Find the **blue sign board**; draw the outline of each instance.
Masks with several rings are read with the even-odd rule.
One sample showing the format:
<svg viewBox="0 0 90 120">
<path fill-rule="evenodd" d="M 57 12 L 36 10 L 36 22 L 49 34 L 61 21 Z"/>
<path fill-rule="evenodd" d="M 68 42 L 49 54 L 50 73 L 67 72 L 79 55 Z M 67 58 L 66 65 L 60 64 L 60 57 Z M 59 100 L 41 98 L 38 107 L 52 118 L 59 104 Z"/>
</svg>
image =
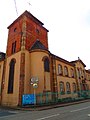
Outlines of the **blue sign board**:
<svg viewBox="0 0 90 120">
<path fill-rule="evenodd" d="M 22 97 L 22 105 L 34 104 L 34 103 L 36 100 L 36 96 L 33 94 L 24 94 Z"/>
</svg>

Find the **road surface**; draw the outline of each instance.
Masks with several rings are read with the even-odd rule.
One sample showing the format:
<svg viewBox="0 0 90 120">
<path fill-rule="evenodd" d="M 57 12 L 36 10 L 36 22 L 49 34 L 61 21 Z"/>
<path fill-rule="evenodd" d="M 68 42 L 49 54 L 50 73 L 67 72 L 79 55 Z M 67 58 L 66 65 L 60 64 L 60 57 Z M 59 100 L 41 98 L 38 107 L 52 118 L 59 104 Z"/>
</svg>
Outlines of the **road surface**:
<svg viewBox="0 0 90 120">
<path fill-rule="evenodd" d="M 90 102 L 85 102 L 87 103 L 82 103 L 69 106 L 56 108 L 46 110 L 38 111 L 28 111 L 14 110 L 10 110 L 0 109 L 0 120 L 90 120 Z"/>
</svg>

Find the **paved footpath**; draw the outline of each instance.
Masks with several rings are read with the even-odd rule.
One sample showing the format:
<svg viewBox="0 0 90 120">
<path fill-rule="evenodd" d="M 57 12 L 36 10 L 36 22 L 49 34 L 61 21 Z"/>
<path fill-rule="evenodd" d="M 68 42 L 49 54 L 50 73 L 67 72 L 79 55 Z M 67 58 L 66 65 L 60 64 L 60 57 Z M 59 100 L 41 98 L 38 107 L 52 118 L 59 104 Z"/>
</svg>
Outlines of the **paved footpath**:
<svg viewBox="0 0 90 120">
<path fill-rule="evenodd" d="M 89 102 L 90 100 L 90 99 L 86 99 L 88 100 L 83 100 L 75 102 L 65 103 L 52 105 L 44 106 L 28 107 L 30 106 L 24 107 L 9 107 L 1 106 L 0 108 L 6 110 L 16 110 L 29 111 L 35 111 L 39 110 L 37 111 L 44 110 L 55 108 L 61 107 L 68 106 L 76 104 L 84 103 L 85 102 Z"/>
<path fill-rule="evenodd" d="M 32 107 L 34 108 L 26 107 L 18 108 L 16 109 L 25 110 L 32 110 L 30 111 L 36 110 L 40 111 L 41 110 L 45 110 L 55 108 L 61 107 L 68 106 L 81 103 L 88 102 L 90 101 L 90 99 L 86 100 L 84 100 L 80 101 L 67 103 L 59 104 L 52 105 L 46 106 L 42 106 L 38 107 L 40 106 L 36 107 Z"/>
</svg>

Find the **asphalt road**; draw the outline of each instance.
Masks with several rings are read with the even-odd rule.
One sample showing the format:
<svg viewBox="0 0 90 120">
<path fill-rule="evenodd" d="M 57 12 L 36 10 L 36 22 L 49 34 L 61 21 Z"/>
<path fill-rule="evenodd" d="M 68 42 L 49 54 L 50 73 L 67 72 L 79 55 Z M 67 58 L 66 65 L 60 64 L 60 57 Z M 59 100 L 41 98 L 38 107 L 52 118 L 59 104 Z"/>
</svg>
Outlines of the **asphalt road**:
<svg viewBox="0 0 90 120">
<path fill-rule="evenodd" d="M 90 120 L 90 102 L 86 102 L 86 103 L 77 104 L 69 106 L 56 108 L 46 110 L 38 111 L 28 111 L 14 110 L 10 110 L 0 109 L 0 120 Z"/>
</svg>

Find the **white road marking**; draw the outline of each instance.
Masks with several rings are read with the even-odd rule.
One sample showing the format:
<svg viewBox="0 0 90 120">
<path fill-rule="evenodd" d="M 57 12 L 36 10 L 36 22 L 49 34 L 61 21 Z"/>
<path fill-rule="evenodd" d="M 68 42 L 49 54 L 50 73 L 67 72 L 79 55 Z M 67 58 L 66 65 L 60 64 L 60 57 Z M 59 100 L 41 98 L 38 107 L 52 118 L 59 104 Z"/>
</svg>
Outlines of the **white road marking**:
<svg viewBox="0 0 90 120">
<path fill-rule="evenodd" d="M 90 114 L 88 114 L 88 117 L 90 117 Z"/>
<path fill-rule="evenodd" d="M 10 113 L 16 114 L 20 112 L 17 111 L 7 111 Z"/>
<path fill-rule="evenodd" d="M 41 118 L 35 120 L 42 120 L 47 119 L 53 117 L 61 115 L 59 114 L 56 114 L 48 116 Z"/>
<path fill-rule="evenodd" d="M 0 116 L 0 119 L 3 118 L 1 119 L 6 118 L 13 116 L 15 116 L 15 114 L 8 114 L 10 115 Z"/>
<path fill-rule="evenodd" d="M 84 110 L 90 108 L 90 106 L 86 107 L 79 109 L 73 110 L 69 112 L 76 112 Z"/>
<path fill-rule="evenodd" d="M 7 118 L 11 116 L 14 116 L 20 112 L 16 111 L 12 111 L 8 110 L 3 110 L 3 112 L 7 112 L 7 115 L 1 116 L 0 117 L 1 118 Z M 11 114 L 10 115 L 10 113 L 11 113 Z"/>
</svg>

